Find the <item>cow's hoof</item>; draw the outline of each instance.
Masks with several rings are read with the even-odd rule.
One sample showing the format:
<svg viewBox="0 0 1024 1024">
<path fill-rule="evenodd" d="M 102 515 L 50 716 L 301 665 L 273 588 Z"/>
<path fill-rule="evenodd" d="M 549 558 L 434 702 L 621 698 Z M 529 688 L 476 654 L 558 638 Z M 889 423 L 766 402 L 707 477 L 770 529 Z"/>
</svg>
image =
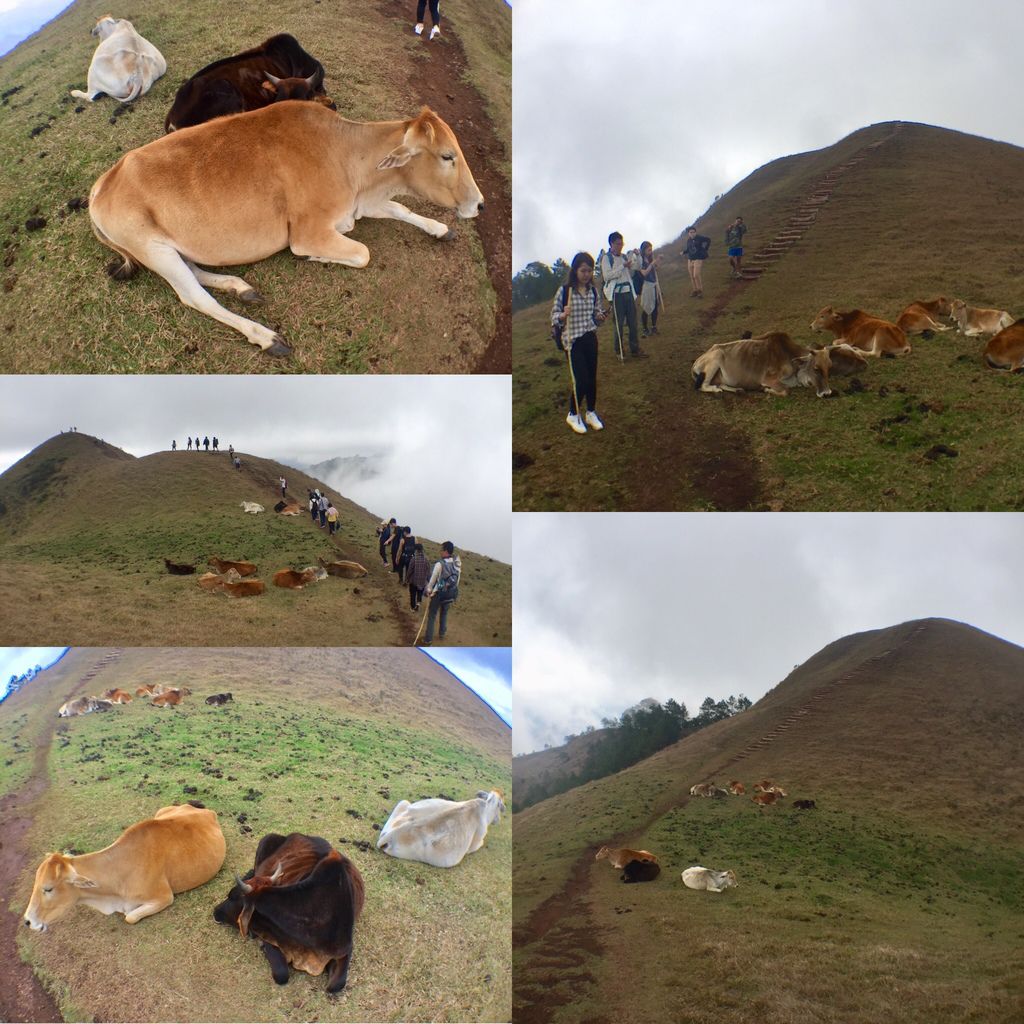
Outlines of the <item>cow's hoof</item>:
<svg viewBox="0 0 1024 1024">
<path fill-rule="evenodd" d="M 239 298 L 246 303 L 257 304 L 262 304 L 266 301 L 262 294 L 251 288 L 246 291 L 239 294 Z"/>
<path fill-rule="evenodd" d="M 276 357 L 286 357 L 292 355 L 292 350 L 280 335 L 275 334 L 273 338 L 273 342 L 270 347 L 264 350 L 266 354 Z"/>
<path fill-rule="evenodd" d="M 445 235 L 439 237 L 439 241 L 446 242 L 455 240 L 458 236 L 458 234 L 455 228 L 449 228 Z"/>
</svg>

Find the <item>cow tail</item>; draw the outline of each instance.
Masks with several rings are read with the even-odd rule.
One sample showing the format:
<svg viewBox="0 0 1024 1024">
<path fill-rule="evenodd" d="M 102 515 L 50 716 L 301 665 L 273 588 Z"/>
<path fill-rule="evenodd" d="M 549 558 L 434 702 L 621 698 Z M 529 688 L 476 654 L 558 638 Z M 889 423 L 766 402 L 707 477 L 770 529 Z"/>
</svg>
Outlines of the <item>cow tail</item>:
<svg viewBox="0 0 1024 1024">
<path fill-rule="evenodd" d="M 141 95 L 143 88 L 143 84 L 144 76 L 136 61 L 136 67 L 129 77 L 129 94 L 120 102 L 127 103 L 132 102 Z"/>
<path fill-rule="evenodd" d="M 92 224 L 94 233 L 99 241 L 104 245 L 112 249 L 122 257 L 122 261 L 114 260 L 107 264 L 106 271 L 110 277 L 121 282 L 131 279 L 139 269 L 139 265 L 128 252 L 115 244 L 105 235 L 93 219 Z"/>
<path fill-rule="evenodd" d="M 693 385 L 695 390 L 700 390 L 701 387 L 705 379 L 705 374 L 703 371 L 693 372 Z"/>
</svg>

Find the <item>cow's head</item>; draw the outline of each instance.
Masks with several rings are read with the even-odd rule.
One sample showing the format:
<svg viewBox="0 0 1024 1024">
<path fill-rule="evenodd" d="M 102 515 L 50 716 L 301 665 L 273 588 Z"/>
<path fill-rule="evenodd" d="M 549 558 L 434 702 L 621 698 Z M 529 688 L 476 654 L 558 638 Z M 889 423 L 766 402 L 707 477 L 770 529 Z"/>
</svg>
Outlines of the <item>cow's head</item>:
<svg viewBox="0 0 1024 1024">
<path fill-rule="evenodd" d="M 716 872 L 716 882 L 720 888 L 731 887 L 739 886 L 734 870 L 728 870 L 723 872 Z"/>
<path fill-rule="evenodd" d="M 822 309 L 810 325 L 812 330 L 816 331 L 827 330 L 832 330 L 834 326 L 838 326 L 840 322 L 839 316 L 831 305 Z"/>
<path fill-rule="evenodd" d="M 478 791 L 476 796 L 484 800 L 487 812 L 486 816 L 489 825 L 500 820 L 500 814 L 506 810 L 500 791 L 496 790 L 488 791 Z"/>
<path fill-rule="evenodd" d="M 115 31 L 123 27 L 133 28 L 132 24 L 128 21 L 124 19 L 117 19 L 109 15 L 105 15 L 98 20 L 91 31 L 92 35 L 97 36 L 101 39 L 106 39 Z"/>
<path fill-rule="evenodd" d="M 952 300 L 944 296 L 940 296 L 934 300 L 935 308 L 935 312 L 939 315 L 949 317 L 952 315 Z"/>
<path fill-rule="evenodd" d="M 795 381 L 801 386 L 813 386 L 818 397 L 824 397 L 831 394 L 828 377 L 830 366 L 830 358 L 827 349 L 820 349 L 794 359 Z"/>
<path fill-rule="evenodd" d="M 46 931 L 49 925 L 61 919 L 73 908 L 85 890 L 96 888 L 97 883 L 77 872 L 70 857 L 57 853 L 52 853 L 45 858 L 37 870 L 31 899 L 24 916 L 25 923 L 35 931 Z"/>
<path fill-rule="evenodd" d="M 321 83 L 322 76 L 318 71 L 307 78 L 296 77 L 284 78 L 278 78 L 268 72 L 263 72 L 265 80 L 261 86 L 273 102 L 291 99 L 298 100 L 311 100 L 315 98 L 317 90 Z M 337 109 L 329 99 L 325 105 L 329 105 L 333 109 Z"/>
<path fill-rule="evenodd" d="M 402 142 L 396 147 L 377 165 L 379 170 L 406 167 L 404 182 L 419 196 L 446 208 L 455 209 L 459 217 L 465 219 L 476 217 L 483 207 L 483 197 L 466 162 L 454 133 L 440 117 L 425 106 L 416 118 L 406 123 Z"/>
<path fill-rule="evenodd" d="M 959 317 L 964 314 L 967 308 L 966 301 L 959 299 L 955 299 L 951 301 L 950 308 L 950 315 L 953 317 Z"/>
</svg>

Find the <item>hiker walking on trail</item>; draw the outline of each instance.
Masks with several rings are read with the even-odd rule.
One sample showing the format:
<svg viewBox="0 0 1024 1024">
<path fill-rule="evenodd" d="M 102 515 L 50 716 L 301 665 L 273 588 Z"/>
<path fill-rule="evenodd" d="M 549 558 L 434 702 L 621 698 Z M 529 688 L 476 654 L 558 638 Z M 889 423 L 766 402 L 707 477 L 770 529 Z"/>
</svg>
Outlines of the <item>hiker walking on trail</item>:
<svg viewBox="0 0 1024 1024">
<path fill-rule="evenodd" d="M 696 227 L 692 225 L 686 229 L 687 238 L 683 252 L 687 259 L 687 265 L 692 287 L 691 297 L 703 298 L 702 270 L 704 261 L 708 256 L 711 240 L 706 236 L 698 234 Z"/>
<path fill-rule="evenodd" d="M 236 454 L 233 458 L 234 467 L 237 471 L 241 469 L 241 460 Z"/>
<path fill-rule="evenodd" d="M 446 636 L 448 615 L 452 604 L 458 599 L 458 587 L 461 574 L 461 561 L 454 553 L 453 542 L 447 541 L 442 544 L 440 559 L 434 566 L 425 592 L 430 600 L 427 616 L 426 632 L 422 646 L 430 646 L 433 640 L 435 620 L 440 611 L 439 640 Z"/>
<path fill-rule="evenodd" d="M 176 451 L 176 440 L 172 440 L 172 444 L 171 449 L 172 451 Z"/>
<path fill-rule="evenodd" d="M 430 576 L 430 565 L 424 553 L 422 543 L 417 543 L 414 547 L 412 558 L 406 570 L 406 581 L 409 587 L 410 601 L 410 606 L 413 611 L 417 611 L 423 599 L 424 591 Z"/>
<path fill-rule="evenodd" d="M 603 310 L 596 288 L 593 284 L 594 260 L 589 253 L 579 252 L 573 258 L 566 284 L 559 289 L 554 298 L 550 320 L 554 327 L 562 326 L 561 346 L 566 353 L 570 374 L 570 402 L 566 422 L 575 433 L 585 434 L 588 426 L 595 430 L 604 429 L 596 409 L 598 350 L 597 327 L 604 323 L 610 311 Z M 580 414 L 585 404 L 587 408 L 585 418 Z"/>
<path fill-rule="evenodd" d="M 283 476 L 279 478 L 279 483 L 280 485 L 282 498 L 286 498 L 286 480 Z"/>
<path fill-rule="evenodd" d="M 639 348 L 635 297 L 631 278 L 633 269 L 631 261 L 623 253 L 623 236 L 618 232 L 612 232 L 609 236 L 609 249 L 601 259 L 600 268 L 605 298 L 613 304 L 616 326 L 615 350 L 617 355 L 623 355 L 622 340 L 623 330 L 628 327 L 630 352 L 633 357 L 645 357 L 646 353 Z"/>
<path fill-rule="evenodd" d="M 412 559 L 416 541 L 416 537 L 412 534 L 411 527 L 403 527 L 402 536 L 398 551 L 397 562 L 400 584 L 406 582 L 408 566 Z"/>
<path fill-rule="evenodd" d="M 191 450 L 192 448 L 192 440 L 190 435 L 187 439 L 187 450 Z"/>
<path fill-rule="evenodd" d="M 308 490 L 309 508 L 312 522 L 316 524 L 318 517 L 318 496 L 315 490 Z"/>
<path fill-rule="evenodd" d="M 328 502 L 325 496 L 319 494 L 317 504 L 319 523 L 320 528 L 326 528 L 326 517 Z"/>
<path fill-rule="evenodd" d="M 660 291 L 657 275 L 658 257 L 654 256 L 652 243 L 644 240 L 640 247 L 640 265 L 636 273 L 641 280 L 640 300 L 643 337 L 648 337 L 657 333 L 657 321 L 660 308 Z M 650 328 L 648 328 L 648 319 L 650 315 Z"/>
<path fill-rule="evenodd" d="M 440 36 L 440 23 L 439 0 L 429 0 L 429 5 L 432 21 L 432 28 L 429 36 L 429 40 L 433 40 Z M 424 28 L 424 17 L 428 3 L 428 0 L 418 0 L 417 9 L 417 20 L 414 28 L 415 34 L 422 35 Z"/>
<path fill-rule="evenodd" d="M 388 564 L 386 550 L 386 546 L 390 542 L 392 530 L 396 527 L 397 522 L 395 518 L 391 519 L 380 523 L 377 528 L 377 534 L 379 538 L 379 553 L 382 560 L 382 566 L 386 568 Z"/>
<path fill-rule="evenodd" d="M 218 446 L 219 442 L 217 437 L 215 435 L 212 440 L 212 448 L 214 452 L 218 452 Z"/>
<path fill-rule="evenodd" d="M 326 513 L 330 537 L 334 535 L 338 527 L 339 514 L 337 509 L 334 505 L 332 501 L 329 501 Z"/>
<path fill-rule="evenodd" d="M 391 562 L 392 571 L 398 573 L 398 551 L 406 527 L 399 527 L 397 526 L 392 529 L 390 544 Z"/>
<path fill-rule="evenodd" d="M 733 223 L 726 229 L 725 240 L 728 250 L 728 254 L 734 278 L 742 278 L 743 237 L 747 230 L 742 217 L 737 217 Z"/>
<path fill-rule="evenodd" d="M 210 447 L 210 441 L 208 436 L 204 438 L 203 443 L 207 452 L 209 451 Z"/>
</svg>

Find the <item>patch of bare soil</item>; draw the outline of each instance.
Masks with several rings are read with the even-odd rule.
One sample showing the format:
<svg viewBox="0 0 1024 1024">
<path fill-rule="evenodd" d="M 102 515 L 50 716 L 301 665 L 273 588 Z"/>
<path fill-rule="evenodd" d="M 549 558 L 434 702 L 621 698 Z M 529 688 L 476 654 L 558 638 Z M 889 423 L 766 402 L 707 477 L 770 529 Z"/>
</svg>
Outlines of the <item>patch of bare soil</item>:
<svg viewBox="0 0 1024 1024">
<path fill-rule="evenodd" d="M 17 929 L 22 926 L 23 907 L 12 908 L 10 904 L 15 884 L 28 865 L 28 853 L 23 843 L 24 837 L 32 823 L 32 808 L 48 786 L 46 762 L 53 732 L 53 724 L 50 720 L 44 734 L 40 737 L 35 751 L 32 775 L 20 788 L 4 797 L 0 804 L 0 874 L 5 885 L 0 901 L 5 906 L 0 916 L 0 961 L 4 966 L 0 973 L 0 1021 L 51 1022 L 63 1019 L 55 1003 L 42 987 L 31 968 L 20 960 L 16 944 Z"/>
<path fill-rule="evenodd" d="M 485 109 L 483 98 L 462 78 L 467 63 L 463 48 L 449 21 L 443 24 L 443 37 L 432 42 L 423 37 L 427 60 L 413 61 L 407 84 L 454 129 L 485 200 L 484 210 L 473 222 L 481 240 L 487 262 L 488 277 L 498 298 L 494 333 L 474 372 L 479 373 L 511 374 L 511 187 L 499 170 L 505 158 L 505 150 Z M 379 0 L 378 8 L 382 13 L 410 22 L 412 9 L 406 0 Z"/>
<path fill-rule="evenodd" d="M 665 378 L 669 391 L 662 396 L 663 410 L 650 418 L 655 432 L 649 443 L 637 444 L 632 462 L 632 474 L 625 489 L 635 497 L 634 507 L 646 510 L 670 511 L 678 509 L 681 478 L 685 479 L 698 505 L 717 511 L 740 511 L 756 509 L 760 504 L 762 488 L 758 467 L 746 435 L 721 423 L 718 417 L 711 418 L 698 414 L 698 402 L 707 401 L 709 397 L 693 390 L 689 368 L 692 362 L 704 349 L 703 339 L 710 337 L 716 320 L 733 299 L 745 289 L 749 282 L 736 280 L 723 290 L 701 314 L 692 354 L 677 356 L 677 379 Z M 735 400 L 743 400 L 743 396 L 722 395 L 726 405 Z M 665 465 L 666 452 L 675 462 L 673 468 Z M 665 315 L 659 327 L 670 319 Z"/>
</svg>

